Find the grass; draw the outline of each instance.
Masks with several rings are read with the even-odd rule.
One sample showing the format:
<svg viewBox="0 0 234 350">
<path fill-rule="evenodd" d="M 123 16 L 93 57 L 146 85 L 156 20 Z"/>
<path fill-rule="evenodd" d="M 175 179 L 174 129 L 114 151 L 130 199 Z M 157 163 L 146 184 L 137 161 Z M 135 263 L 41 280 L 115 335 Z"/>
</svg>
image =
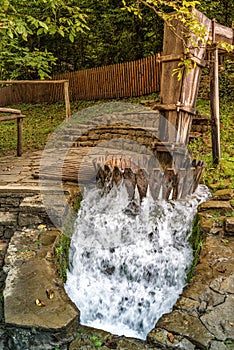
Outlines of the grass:
<svg viewBox="0 0 234 350">
<path fill-rule="evenodd" d="M 218 166 L 213 166 L 212 155 L 211 130 L 204 134 L 202 139 L 194 140 L 189 146 L 193 158 L 203 160 L 206 164 L 206 170 L 203 176 L 203 183 L 214 189 L 230 188 L 234 188 L 234 117 L 233 119 L 234 111 L 234 107 L 233 103 L 224 101 L 220 102 L 221 142 L 221 158 Z M 209 115 L 209 101 L 205 100 L 198 100 L 197 107 L 202 115 Z"/>
<path fill-rule="evenodd" d="M 65 119 L 65 105 L 61 102 L 50 104 L 49 103 L 31 104 L 12 105 L 7 107 L 12 108 L 20 109 L 22 113 L 26 115 L 26 117 L 23 122 L 23 150 L 26 151 L 43 149 L 51 134 Z M 0 123 L 0 157 L 4 155 L 15 154 L 17 145 L 17 129 L 16 120 L 5 122 Z M 79 111 L 92 106 L 112 101 L 115 100 L 99 100 L 97 101 L 77 101 L 71 103 L 71 114 L 75 114 Z M 118 101 L 127 102 L 139 103 L 143 98 L 132 98 L 130 99 L 123 99 Z M 143 99 L 158 99 L 158 94 L 151 94 Z"/>
</svg>

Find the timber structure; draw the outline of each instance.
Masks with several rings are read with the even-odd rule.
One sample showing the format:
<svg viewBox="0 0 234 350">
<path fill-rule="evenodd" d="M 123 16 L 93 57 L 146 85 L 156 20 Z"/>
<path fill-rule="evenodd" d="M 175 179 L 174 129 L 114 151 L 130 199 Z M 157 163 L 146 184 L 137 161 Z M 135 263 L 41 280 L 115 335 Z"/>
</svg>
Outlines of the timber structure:
<svg viewBox="0 0 234 350">
<path fill-rule="evenodd" d="M 218 24 L 215 20 L 211 20 L 199 11 L 193 10 L 199 21 L 206 29 L 206 36 L 204 41 L 201 45 L 197 38 L 193 38 L 195 45 L 191 45 L 183 34 L 184 30 L 181 24 L 174 22 L 172 27 L 165 24 L 164 32 L 163 53 L 161 57 L 161 73 L 160 104 L 155 105 L 153 109 L 160 111 L 158 135 L 158 142 L 153 142 L 151 148 L 162 166 L 163 170 L 156 168 L 146 170 L 140 167 L 134 171 L 121 157 L 111 161 L 105 160 L 103 164 L 100 160 L 94 160 L 97 172 L 97 184 L 103 188 L 124 182 L 130 197 L 133 198 L 133 188 L 137 187 L 141 200 L 147 195 L 147 188 L 154 199 L 177 199 L 184 198 L 196 190 L 204 170 L 205 164 L 199 160 L 188 161 L 185 149 L 188 143 L 193 118 L 200 113 L 196 109 L 196 104 L 202 69 L 206 66 L 205 57 L 208 49 L 210 50 L 212 59 L 210 63 L 211 79 L 211 91 L 210 98 L 212 125 L 212 146 L 214 163 L 218 164 L 220 156 L 219 102 L 218 73 L 218 42 L 222 41 L 228 44 L 234 44 L 233 29 Z M 181 61 L 188 58 L 193 62 L 193 68 L 188 72 L 184 71 L 180 80 L 173 74 Z M 185 48 L 190 49 L 185 53 Z"/>
<path fill-rule="evenodd" d="M 53 148 L 60 144 L 70 142 L 65 148 L 64 158 L 58 153 L 48 151 L 48 168 L 46 165 L 40 169 L 40 174 L 35 175 L 44 178 L 51 178 L 56 181 L 60 179 L 75 182 L 82 185 L 94 181 L 103 192 L 108 191 L 113 187 L 125 183 L 130 199 L 134 199 L 134 192 L 138 191 L 142 201 L 149 190 L 154 200 L 161 199 L 167 200 L 174 199 L 182 199 L 196 190 L 205 167 L 204 163 L 198 160 L 191 160 L 187 148 L 193 119 L 197 118 L 200 112 L 196 110 L 196 102 L 200 81 L 202 69 L 206 65 L 205 61 L 207 50 L 211 51 L 212 59 L 210 63 L 212 75 L 211 84 L 212 137 L 214 162 L 218 162 L 220 155 L 218 99 L 218 62 L 217 58 L 218 52 L 217 43 L 222 40 L 228 44 L 233 44 L 233 29 L 222 26 L 199 12 L 195 11 L 200 23 L 207 29 L 207 33 L 202 44 L 197 41 L 195 47 L 190 47 L 188 52 L 189 43 L 187 38 L 183 37 L 183 27 L 175 22 L 173 30 L 165 23 L 163 50 L 161 58 L 161 78 L 160 103 L 149 109 L 133 112 L 119 112 L 112 106 L 113 113 L 107 114 L 100 110 L 100 115 L 92 120 L 86 125 L 76 125 L 71 119 L 71 125 L 60 131 L 62 135 L 56 134 L 57 140 L 51 143 Z M 180 81 L 173 73 L 182 59 L 190 58 L 195 63 L 189 72 L 184 72 Z M 130 147 L 130 152 L 126 154 L 116 147 L 130 139 L 129 145 L 123 147 Z M 105 140 L 107 149 L 109 146 L 108 153 L 104 146 Z M 112 150 L 110 146 L 113 139 Z M 142 156 L 146 149 L 146 154 Z"/>
</svg>

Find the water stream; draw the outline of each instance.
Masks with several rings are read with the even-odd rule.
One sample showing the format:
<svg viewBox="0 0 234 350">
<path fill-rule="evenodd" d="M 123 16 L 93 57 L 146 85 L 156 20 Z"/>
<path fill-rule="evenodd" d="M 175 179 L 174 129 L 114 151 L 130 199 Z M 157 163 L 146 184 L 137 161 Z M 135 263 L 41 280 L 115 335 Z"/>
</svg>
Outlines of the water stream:
<svg viewBox="0 0 234 350">
<path fill-rule="evenodd" d="M 134 203 L 129 204 L 126 188 L 114 188 L 107 195 L 102 196 L 100 190 L 94 189 L 86 191 L 78 215 L 70 249 L 70 264 L 68 272 L 68 277 L 65 287 L 68 294 L 80 310 L 81 314 L 81 323 L 90 326 L 103 329 L 119 335 L 131 336 L 144 339 L 161 315 L 170 311 L 181 293 L 185 283 L 186 273 L 193 259 L 192 250 L 188 242 L 188 237 L 198 204 L 207 199 L 209 195 L 208 189 L 204 186 L 200 185 L 195 193 L 186 200 L 173 202 L 158 201 L 154 202 L 149 193 L 140 205 L 137 194 Z"/>
</svg>

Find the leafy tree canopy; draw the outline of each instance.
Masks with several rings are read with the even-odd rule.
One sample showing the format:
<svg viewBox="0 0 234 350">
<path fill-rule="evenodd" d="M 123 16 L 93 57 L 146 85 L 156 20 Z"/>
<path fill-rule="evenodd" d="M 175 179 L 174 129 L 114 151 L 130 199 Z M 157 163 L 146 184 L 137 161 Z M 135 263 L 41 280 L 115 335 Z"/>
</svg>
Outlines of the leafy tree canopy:
<svg viewBox="0 0 234 350">
<path fill-rule="evenodd" d="M 2 0 L 0 4 L 0 73 L 1 79 L 14 79 L 28 77 L 34 78 L 39 77 L 43 79 L 48 77 L 51 70 L 51 66 L 55 63 L 56 59 L 53 54 L 45 49 L 41 51 L 38 44 L 40 40 L 40 36 L 46 35 L 52 37 L 58 35 L 61 37 L 67 37 L 70 41 L 74 41 L 75 36 L 80 32 L 88 29 L 86 22 L 86 16 L 76 4 L 76 1 L 56 0 Z"/>
<path fill-rule="evenodd" d="M 163 35 L 163 22 L 172 23 L 173 19 L 179 20 L 202 41 L 206 30 L 200 26 L 196 19 L 192 15 L 191 9 L 196 7 L 210 18 L 216 18 L 222 24 L 231 26 L 231 14 L 233 7 L 233 0 L 212 1 L 206 0 L 201 2 L 196 0 L 97 0 L 0 0 L 0 79 L 23 79 L 48 78 L 52 73 L 77 70 L 138 59 L 161 51 Z"/>
</svg>

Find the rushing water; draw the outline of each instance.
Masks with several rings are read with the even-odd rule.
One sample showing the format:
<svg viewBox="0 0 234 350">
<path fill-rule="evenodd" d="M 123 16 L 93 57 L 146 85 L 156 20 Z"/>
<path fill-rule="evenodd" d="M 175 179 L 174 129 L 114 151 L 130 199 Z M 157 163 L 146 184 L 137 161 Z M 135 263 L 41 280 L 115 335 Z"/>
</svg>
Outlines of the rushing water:
<svg viewBox="0 0 234 350">
<path fill-rule="evenodd" d="M 81 323 L 87 325 L 109 331 L 116 334 L 144 338 L 153 327 L 162 314 L 169 312 L 175 303 L 185 284 L 186 273 L 192 261 L 192 251 L 187 238 L 191 228 L 192 221 L 199 203 L 207 199 L 209 195 L 206 187 L 200 185 L 197 191 L 186 200 L 173 202 L 158 201 L 154 202 L 149 194 L 139 206 L 137 195 L 134 204 L 129 205 L 127 193 L 125 188 L 118 189 L 114 188 L 109 194 L 102 196 L 99 190 L 90 190 L 85 193 L 78 216 L 74 236 L 73 234 L 70 250 L 70 263 L 67 282 L 65 287 L 68 294 L 78 307 L 81 313 Z"/>
</svg>

